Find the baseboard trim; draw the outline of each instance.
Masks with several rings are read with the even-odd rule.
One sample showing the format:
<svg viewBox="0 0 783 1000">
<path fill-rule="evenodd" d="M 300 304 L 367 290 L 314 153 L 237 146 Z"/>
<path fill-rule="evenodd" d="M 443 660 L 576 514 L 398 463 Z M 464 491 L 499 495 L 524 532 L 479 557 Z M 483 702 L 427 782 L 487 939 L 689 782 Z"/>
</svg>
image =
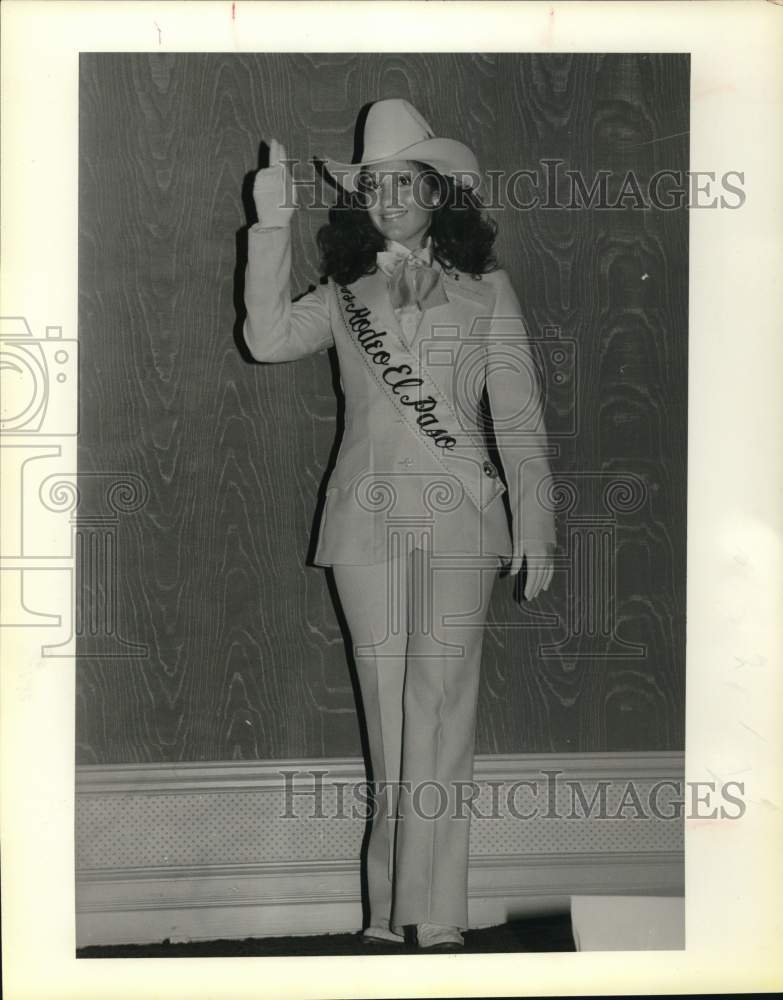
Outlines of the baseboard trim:
<svg viewBox="0 0 783 1000">
<path fill-rule="evenodd" d="M 330 777 L 340 781 L 365 781 L 365 767 L 361 758 L 287 759 L 268 761 L 206 762 L 186 762 L 175 764 L 156 764 L 82 765 L 76 768 L 77 794 L 111 794 L 119 792 L 187 792 L 279 789 L 284 783 L 281 772 L 290 771 L 304 772 L 327 771 Z M 627 752 L 476 755 L 474 768 L 475 780 L 529 779 L 547 770 L 561 770 L 571 778 L 588 777 L 598 779 L 654 779 L 684 775 L 684 751 Z"/>
<path fill-rule="evenodd" d="M 178 941 L 357 931 L 361 925 L 361 899 L 358 867 L 355 863 L 301 863 L 297 865 L 266 865 L 229 868 L 214 866 L 180 870 L 156 869 L 117 870 L 110 877 L 104 872 L 83 872 L 76 891 L 79 920 L 78 945 L 144 944 L 169 940 Z M 682 895 L 682 856 L 676 853 L 661 854 L 512 856 L 476 859 L 471 865 L 468 896 L 471 927 L 488 926 L 535 913 L 568 911 L 572 895 L 618 895 L 671 896 Z"/>
<path fill-rule="evenodd" d="M 80 867 L 77 872 L 77 945 L 147 944 L 165 940 L 180 941 L 357 931 L 361 925 L 361 901 L 358 857 L 310 858 L 248 864 L 138 865 L 107 864 L 100 867 Z M 605 850 L 483 854 L 471 858 L 469 882 L 469 918 L 471 927 L 487 926 L 528 914 L 568 910 L 572 895 L 681 895 L 683 891 L 683 852 L 679 850 Z M 362 782 L 366 778 L 361 761 L 352 759 L 130 766 L 77 768 L 77 801 L 104 796 L 140 797 L 194 794 L 279 792 L 285 782 L 279 771 L 327 771 L 329 782 Z M 541 776 L 544 770 L 560 771 L 567 779 L 630 781 L 683 780 L 683 754 L 507 755 L 476 758 L 476 782 L 523 780 Z"/>
</svg>

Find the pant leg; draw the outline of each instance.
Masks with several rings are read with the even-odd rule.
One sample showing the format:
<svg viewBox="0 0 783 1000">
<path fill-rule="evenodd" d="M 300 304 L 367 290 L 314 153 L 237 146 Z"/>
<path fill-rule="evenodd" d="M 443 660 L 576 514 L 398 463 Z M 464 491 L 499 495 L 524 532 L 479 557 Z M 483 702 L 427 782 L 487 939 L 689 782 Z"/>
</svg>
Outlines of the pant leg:
<svg viewBox="0 0 783 1000">
<path fill-rule="evenodd" d="M 407 558 L 404 554 L 391 557 L 387 562 L 364 566 L 333 565 L 335 582 L 350 632 L 366 723 L 373 782 L 390 784 L 396 790 L 400 772 L 405 658 L 408 639 L 406 624 L 407 578 Z M 377 926 L 388 926 L 392 904 L 395 812 L 391 788 L 379 798 L 372 822 L 367 854 L 367 871 L 370 923 Z"/>
<path fill-rule="evenodd" d="M 472 782 L 476 711 L 484 626 L 498 567 L 460 564 L 448 569 L 432 568 L 427 552 L 414 550 L 411 577 L 411 605 L 413 612 L 403 699 L 404 711 L 401 787 L 397 833 L 396 880 L 392 919 L 395 926 L 428 922 L 468 928 L 467 902 L 470 811 L 464 804 L 470 797 L 468 784 Z M 470 615 L 458 623 L 446 621 L 449 615 Z"/>
</svg>

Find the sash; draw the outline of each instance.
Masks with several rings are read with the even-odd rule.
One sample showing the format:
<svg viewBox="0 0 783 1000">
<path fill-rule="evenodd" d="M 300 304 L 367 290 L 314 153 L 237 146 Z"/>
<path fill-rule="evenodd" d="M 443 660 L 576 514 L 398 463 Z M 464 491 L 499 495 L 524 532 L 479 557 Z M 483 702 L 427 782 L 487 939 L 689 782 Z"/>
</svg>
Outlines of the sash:
<svg viewBox="0 0 783 1000">
<path fill-rule="evenodd" d="M 458 480 L 467 495 L 480 512 L 504 490 L 496 470 L 462 427 L 450 402 L 437 385 L 424 365 L 394 337 L 387 339 L 388 332 L 380 328 L 372 311 L 358 300 L 353 291 L 346 286 L 336 285 L 337 299 L 348 338 L 356 347 L 370 375 L 420 445 L 424 446 L 445 472 Z"/>
</svg>

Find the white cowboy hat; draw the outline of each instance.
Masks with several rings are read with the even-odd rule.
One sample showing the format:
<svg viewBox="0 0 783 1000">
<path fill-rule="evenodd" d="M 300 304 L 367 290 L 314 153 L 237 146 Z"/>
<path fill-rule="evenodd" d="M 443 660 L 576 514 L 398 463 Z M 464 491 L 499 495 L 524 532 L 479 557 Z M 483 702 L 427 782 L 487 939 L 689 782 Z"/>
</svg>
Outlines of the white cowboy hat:
<svg viewBox="0 0 783 1000">
<path fill-rule="evenodd" d="M 365 122 L 362 159 L 357 163 L 345 163 L 327 158 L 323 159 L 324 166 L 339 184 L 348 191 L 357 191 L 356 180 L 362 167 L 393 159 L 417 160 L 429 164 L 442 175 L 451 175 L 465 188 L 473 189 L 479 187 L 480 179 L 478 162 L 472 151 L 462 143 L 451 139 L 436 137 L 426 120 L 410 103 L 402 99 L 386 99 L 375 102 L 370 108 Z"/>
</svg>

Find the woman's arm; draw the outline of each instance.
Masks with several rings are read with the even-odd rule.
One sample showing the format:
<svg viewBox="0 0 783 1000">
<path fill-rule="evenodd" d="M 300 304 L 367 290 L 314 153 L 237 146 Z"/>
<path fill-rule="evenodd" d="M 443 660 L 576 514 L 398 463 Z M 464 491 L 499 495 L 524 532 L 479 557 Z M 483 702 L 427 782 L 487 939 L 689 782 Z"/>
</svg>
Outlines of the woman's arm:
<svg viewBox="0 0 783 1000">
<path fill-rule="evenodd" d="M 552 473 L 546 451 L 547 439 L 543 413 L 543 401 L 538 371 L 518 299 L 506 271 L 500 270 L 490 274 L 497 293 L 488 340 L 486 382 L 496 439 L 507 480 L 512 518 L 513 557 L 512 571 L 519 571 L 523 554 L 540 558 L 557 545 L 553 512 L 544 504 L 541 496 L 546 490 L 544 483 Z M 541 581 L 545 589 L 549 582 L 544 571 Z"/>
<path fill-rule="evenodd" d="M 328 286 L 321 285 L 292 304 L 290 293 L 291 246 L 290 226 L 263 229 L 260 223 L 250 227 L 248 235 L 248 260 L 245 279 L 245 304 L 247 312 L 243 333 L 245 341 L 255 360 L 263 362 L 280 362 L 294 360 L 325 349 L 333 345 L 328 298 Z"/>
<path fill-rule="evenodd" d="M 270 165 L 257 172 L 253 191 L 259 222 L 250 227 L 248 235 L 248 259 L 245 278 L 245 302 L 247 313 L 243 333 L 246 344 L 256 361 L 277 362 L 293 360 L 327 348 L 333 344 L 328 299 L 328 287 L 322 285 L 292 304 L 290 292 L 291 250 L 290 220 L 297 206 L 292 177 L 286 161 L 285 149 L 276 139 L 270 139 Z"/>
</svg>

